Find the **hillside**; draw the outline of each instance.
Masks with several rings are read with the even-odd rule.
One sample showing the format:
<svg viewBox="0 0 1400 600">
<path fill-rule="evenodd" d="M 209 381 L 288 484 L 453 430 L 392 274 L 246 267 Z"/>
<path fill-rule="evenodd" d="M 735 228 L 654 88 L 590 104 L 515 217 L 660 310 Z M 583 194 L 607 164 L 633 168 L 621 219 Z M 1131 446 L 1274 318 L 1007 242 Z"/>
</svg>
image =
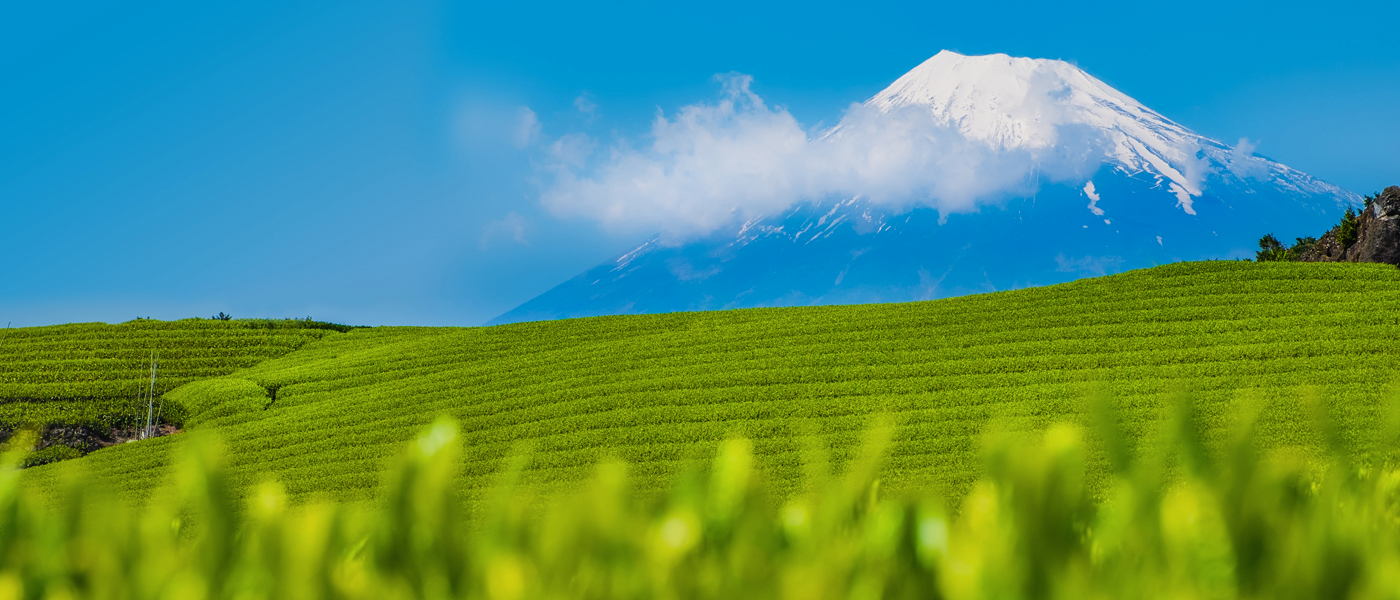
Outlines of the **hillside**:
<svg viewBox="0 0 1400 600">
<path fill-rule="evenodd" d="M 220 376 L 293 351 L 307 343 L 337 332 L 331 324 L 291 320 L 216 320 L 194 319 L 166 322 L 142 319 L 120 324 L 90 323 L 11 329 L 0 340 L 0 436 L 6 438 L 18 428 L 39 428 L 45 432 L 41 443 L 55 458 L 91 451 L 130 435 L 145 422 L 147 407 L 143 398 L 151 386 L 150 373 L 152 358 L 159 355 L 159 367 L 153 391 L 158 403 L 166 392 L 198 379 Z M 168 406 L 161 416 L 162 423 L 179 423 L 183 416 L 179 406 Z"/>
<path fill-rule="evenodd" d="M 1306 443 L 1308 416 L 1298 409 L 1299 394 L 1314 389 L 1332 408 L 1347 435 L 1376 416 L 1376 405 L 1394 378 L 1400 342 L 1400 271 L 1387 265 L 1220 262 L 1174 264 L 1047 287 L 916 303 L 766 309 L 605 317 L 476 328 L 374 328 L 335 336 L 227 376 L 195 382 L 166 396 L 187 406 L 190 428 L 217 432 L 229 449 L 229 472 L 237 490 L 274 476 L 296 501 L 319 495 L 348 501 L 372 498 L 385 462 L 435 416 L 448 413 L 461 421 L 465 440 L 464 488 L 470 494 L 486 486 L 514 447 L 531 450 L 525 480 L 555 485 L 579 481 L 607 456 L 628 460 L 638 486 L 657 489 L 693 459 L 708 459 L 726 436 L 753 438 L 759 466 L 781 494 L 792 490 L 802 465 L 801 435 L 819 433 L 840 464 L 878 413 L 889 413 L 898 425 L 881 489 L 933 483 L 960 497 L 979 472 L 978 437 L 989 426 L 1032 430 L 1080 411 L 1084 396 L 1097 389 L 1117 401 L 1133 444 L 1154 428 L 1164 402 L 1176 391 L 1191 392 L 1207 425 L 1219 427 L 1231 401 L 1250 397 L 1267 402 L 1261 429 L 1267 445 Z M 156 485 L 182 435 L 108 448 L 84 458 L 25 471 L 29 484 L 48 485 L 63 471 L 85 466 L 137 501 Z"/>
</svg>

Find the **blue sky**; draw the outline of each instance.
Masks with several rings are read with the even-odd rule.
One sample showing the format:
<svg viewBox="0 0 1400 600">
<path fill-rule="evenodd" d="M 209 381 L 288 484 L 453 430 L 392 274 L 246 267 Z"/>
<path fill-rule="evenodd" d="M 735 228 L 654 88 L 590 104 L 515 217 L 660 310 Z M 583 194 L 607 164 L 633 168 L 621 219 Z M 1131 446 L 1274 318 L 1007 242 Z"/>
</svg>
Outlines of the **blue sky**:
<svg viewBox="0 0 1400 600">
<path fill-rule="evenodd" d="M 1231 142 L 1247 136 L 1259 153 L 1360 193 L 1400 183 L 1400 51 L 1383 28 L 1400 20 L 1396 3 L 1077 3 L 684 3 L 541 4 L 503 3 L 53 3 L 6 3 L 0 13 L 0 318 L 17 326 L 150 317 L 172 319 L 226 312 L 242 317 L 306 317 L 360 324 L 476 325 L 635 245 L 645 233 L 602 230 L 593 221 L 555 216 L 540 205 L 539 154 L 517 143 L 524 132 L 546 140 L 583 132 L 601 141 L 643 136 L 656 114 L 717 97 L 715 75 L 736 72 L 753 76 L 753 90 L 809 127 L 834 123 L 850 103 L 862 101 L 941 49 L 1068 60 L 1148 106 L 1204 135 Z M 522 106 L 534 113 L 537 130 L 521 130 Z"/>
</svg>

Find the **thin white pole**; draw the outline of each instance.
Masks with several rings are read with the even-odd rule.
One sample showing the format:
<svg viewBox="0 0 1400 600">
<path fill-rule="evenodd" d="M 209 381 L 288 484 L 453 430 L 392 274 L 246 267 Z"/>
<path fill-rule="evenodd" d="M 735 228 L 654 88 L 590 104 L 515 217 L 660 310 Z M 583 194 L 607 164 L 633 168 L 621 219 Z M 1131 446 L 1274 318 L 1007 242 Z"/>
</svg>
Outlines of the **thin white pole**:
<svg viewBox="0 0 1400 600">
<path fill-rule="evenodd" d="M 152 358 L 150 382 L 148 390 L 148 415 L 146 425 L 144 432 L 143 439 L 151 437 L 151 430 L 153 414 L 153 396 L 154 382 L 156 377 L 157 361 L 157 355 L 153 352 Z"/>
</svg>

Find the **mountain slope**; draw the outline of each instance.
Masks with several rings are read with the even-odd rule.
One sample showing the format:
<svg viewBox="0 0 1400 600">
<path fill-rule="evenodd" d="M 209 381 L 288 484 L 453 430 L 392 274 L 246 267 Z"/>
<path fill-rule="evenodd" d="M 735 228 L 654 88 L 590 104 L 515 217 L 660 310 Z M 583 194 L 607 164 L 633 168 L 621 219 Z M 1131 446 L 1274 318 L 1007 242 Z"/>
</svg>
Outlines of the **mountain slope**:
<svg viewBox="0 0 1400 600">
<path fill-rule="evenodd" d="M 1034 162 L 1022 193 L 981 199 L 975 211 L 941 212 L 912 203 L 901 205 L 860 197 L 814 198 L 783 213 L 739 222 L 700 239 L 675 244 L 658 237 L 576 277 L 492 320 L 490 324 L 582 316 L 766 306 L 905 301 L 1041 285 L 1175 261 L 1252 257 L 1252 242 L 1267 232 L 1286 238 L 1306 235 L 1329 224 L 1360 197 L 1281 164 L 1193 133 L 1065 62 L 996 56 L 967 57 L 944 51 L 914 69 L 864 104 L 869 110 L 900 116 L 914 110 L 996 156 Z M 827 132 L 814 144 L 852 134 L 867 115 L 853 115 Z M 970 168 L 969 177 L 995 177 Z M 996 170 L 996 160 L 979 168 Z"/>
</svg>

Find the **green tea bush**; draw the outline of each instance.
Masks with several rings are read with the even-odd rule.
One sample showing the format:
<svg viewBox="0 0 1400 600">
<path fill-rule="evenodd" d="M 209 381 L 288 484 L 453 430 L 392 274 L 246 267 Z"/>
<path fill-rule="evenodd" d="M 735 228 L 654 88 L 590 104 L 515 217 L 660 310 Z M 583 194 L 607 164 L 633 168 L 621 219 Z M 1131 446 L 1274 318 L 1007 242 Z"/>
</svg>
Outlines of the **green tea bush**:
<svg viewBox="0 0 1400 600">
<path fill-rule="evenodd" d="M 1092 403 L 1092 437 L 1075 424 L 1054 424 L 1034 441 L 1023 434 L 988 435 L 978 479 L 954 513 L 932 488 L 892 496 L 881 492 L 878 469 L 898 428 L 888 418 L 865 434 L 862 448 L 841 475 L 831 474 L 823 445 L 810 440 L 804 453 L 805 490 L 783 501 L 770 494 L 754 463 L 753 442 L 737 437 L 722 443 L 709 468 L 690 468 L 662 496 L 637 495 L 626 463 L 602 462 L 588 482 L 567 494 L 541 494 L 518 482 L 529 453 L 510 459 L 485 505 L 468 514 L 454 490 L 463 441 L 454 422 L 439 419 L 407 446 L 382 481 L 382 499 L 370 506 L 315 502 L 292 508 L 280 484 L 265 480 L 243 504 L 232 492 L 215 443 L 195 436 L 169 490 L 136 512 L 72 478 L 54 504 L 38 503 L 18 481 L 13 452 L 0 476 L 0 598 L 375 598 L 473 599 L 612 598 L 950 598 L 1400 598 L 1400 471 L 1396 471 L 1397 411 L 1370 432 L 1365 447 L 1348 447 L 1319 402 L 1310 403 L 1319 447 L 1261 454 L 1257 442 L 1259 405 L 1237 405 L 1222 445 L 1204 440 L 1198 406 L 1179 400 L 1144 451 L 1130 452 L 1116 412 L 1105 402 Z M 1087 459 L 1104 453 L 1113 468 L 1110 485 L 1097 497 L 1085 484 Z"/>
<path fill-rule="evenodd" d="M 166 398 L 184 410 L 188 416 L 184 420 L 185 426 L 194 427 L 206 420 L 238 414 L 246 411 L 262 409 L 268 405 L 270 398 L 266 389 L 248 380 L 229 378 L 217 378 L 192 382 L 166 394 Z"/>
<path fill-rule="evenodd" d="M 50 463 L 82 456 L 83 452 L 77 449 L 65 445 L 55 444 L 36 451 L 25 456 L 22 465 L 26 467 L 38 466 Z"/>
</svg>

